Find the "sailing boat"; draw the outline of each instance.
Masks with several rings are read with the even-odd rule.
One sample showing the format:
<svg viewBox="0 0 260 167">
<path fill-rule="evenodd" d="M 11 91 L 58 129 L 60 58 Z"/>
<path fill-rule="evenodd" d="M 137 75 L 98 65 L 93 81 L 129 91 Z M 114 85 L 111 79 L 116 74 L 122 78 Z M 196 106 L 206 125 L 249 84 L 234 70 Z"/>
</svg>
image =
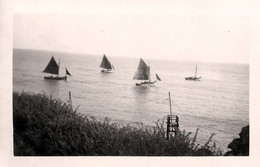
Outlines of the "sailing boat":
<svg viewBox="0 0 260 167">
<path fill-rule="evenodd" d="M 190 77 L 186 77 L 185 80 L 191 80 L 200 81 L 200 78 L 202 77 L 197 77 L 197 63 L 196 65 L 195 72 L 195 76 Z"/>
<path fill-rule="evenodd" d="M 150 66 L 149 66 L 144 62 L 142 58 L 140 58 L 139 65 L 136 72 L 135 73 L 134 78 L 132 79 L 139 80 L 147 80 L 140 83 L 136 83 L 136 86 L 146 85 L 155 86 L 156 80 L 153 82 L 150 81 Z"/>
<path fill-rule="evenodd" d="M 114 67 L 110 62 L 105 55 L 104 53 L 103 57 L 100 67 L 104 68 L 100 71 L 103 72 L 110 73 L 114 71 L 116 69 Z"/>
<path fill-rule="evenodd" d="M 44 76 L 44 79 L 55 80 L 67 80 L 67 76 L 66 75 L 70 75 L 71 75 L 67 69 L 66 70 L 66 74 L 65 76 L 59 76 L 59 68 L 60 64 L 59 62 L 59 66 L 56 62 L 53 56 L 52 57 L 50 61 L 46 67 L 43 72 L 53 74 L 58 76 Z"/>
</svg>

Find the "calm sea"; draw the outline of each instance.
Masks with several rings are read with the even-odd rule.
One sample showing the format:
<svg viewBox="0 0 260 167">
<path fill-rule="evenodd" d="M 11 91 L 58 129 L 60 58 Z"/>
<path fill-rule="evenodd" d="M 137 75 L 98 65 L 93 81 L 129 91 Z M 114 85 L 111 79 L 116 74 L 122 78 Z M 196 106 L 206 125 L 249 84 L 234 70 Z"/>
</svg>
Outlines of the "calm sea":
<svg viewBox="0 0 260 167">
<path fill-rule="evenodd" d="M 139 63 L 139 58 L 132 58 L 114 57 L 107 55 L 109 59 L 115 67 L 116 71 L 113 73 L 101 73 L 99 67 L 102 59 L 102 55 L 97 56 L 89 55 L 81 55 L 64 53 L 14 49 L 13 58 L 13 90 L 21 92 L 23 91 L 37 93 L 44 93 L 53 97 L 58 98 L 64 101 L 68 101 L 68 92 L 72 91 L 72 100 L 74 109 L 79 105 L 78 112 L 96 117 L 98 119 L 103 119 L 107 117 L 114 121 L 122 123 L 141 122 L 147 125 L 154 125 L 157 120 L 165 118 L 169 113 L 169 101 L 164 99 L 168 99 L 168 92 L 171 92 L 173 114 L 177 114 L 180 119 L 180 129 L 194 133 L 199 127 L 198 142 L 204 144 L 208 139 L 212 133 L 216 133 L 213 139 L 219 147 L 227 151 L 227 146 L 234 138 L 239 137 L 239 133 L 242 127 L 249 124 L 249 65 L 233 64 L 221 64 L 192 62 L 180 62 L 164 60 L 144 59 L 151 67 L 151 75 L 155 80 L 155 71 L 163 81 L 157 83 L 157 87 L 139 87 L 135 86 L 136 81 L 132 79 Z M 72 75 L 67 81 L 56 81 L 44 80 L 44 76 L 49 74 L 42 73 L 52 55 L 61 62 L 61 75 L 65 73 L 64 68 L 66 67 Z M 196 63 L 198 64 L 198 76 L 202 77 L 201 81 L 185 81 L 183 78 L 194 75 L 195 67 Z"/>
</svg>

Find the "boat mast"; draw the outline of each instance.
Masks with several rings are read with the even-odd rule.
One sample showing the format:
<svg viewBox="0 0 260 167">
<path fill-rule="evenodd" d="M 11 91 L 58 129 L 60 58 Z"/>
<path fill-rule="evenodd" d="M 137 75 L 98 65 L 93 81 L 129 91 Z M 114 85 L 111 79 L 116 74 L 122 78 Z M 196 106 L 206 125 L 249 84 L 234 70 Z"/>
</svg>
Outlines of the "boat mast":
<svg viewBox="0 0 260 167">
<path fill-rule="evenodd" d="M 197 63 L 196 65 L 195 74 L 195 78 L 197 74 Z"/>
<path fill-rule="evenodd" d="M 151 79 L 150 70 L 150 61 L 147 63 L 149 63 L 148 70 L 149 68 L 149 73 L 148 77 L 149 83 Z"/>
<path fill-rule="evenodd" d="M 171 100 L 171 96 L 169 91 L 169 99 L 170 111 L 170 115 L 172 115 Z"/>
<path fill-rule="evenodd" d="M 60 58 L 59 58 L 58 71 L 58 76 L 59 78 L 59 74 L 60 62 Z"/>
</svg>

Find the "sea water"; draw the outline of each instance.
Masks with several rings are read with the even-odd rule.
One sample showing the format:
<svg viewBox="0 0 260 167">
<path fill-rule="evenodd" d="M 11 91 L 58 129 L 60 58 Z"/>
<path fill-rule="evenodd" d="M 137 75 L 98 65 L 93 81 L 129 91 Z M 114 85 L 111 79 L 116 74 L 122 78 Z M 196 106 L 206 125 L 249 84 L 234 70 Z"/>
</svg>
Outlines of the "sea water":
<svg viewBox="0 0 260 167">
<path fill-rule="evenodd" d="M 115 122 L 124 123 L 141 122 L 146 125 L 155 125 L 156 122 L 165 118 L 170 112 L 168 97 L 168 93 L 171 92 L 172 106 L 172 113 L 179 116 L 180 130 L 185 130 L 193 135 L 197 128 L 199 128 L 197 142 L 201 144 L 205 144 L 213 132 L 214 133 L 213 142 L 224 151 L 228 150 L 227 146 L 233 139 L 238 137 L 242 127 L 249 124 L 249 64 L 222 64 L 195 62 L 185 62 L 144 58 L 144 61 L 151 66 L 151 74 L 152 80 L 155 80 L 155 72 L 159 75 L 162 80 L 154 87 L 135 86 L 135 82 L 141 82 L 132 79 L 139 63 L 139 58 L 114 57 L 107 54 L 108 58 L 115 67 L 115 72 L 111 73 L 101 73 L 100 65 L 103 55 L 82 55 L 67 53 L 14 49 L 13 56 L 13 90 L 20 92 L 43 93 L 54 98 L 59 98 L 65 102 L 69 100 L 68 92 L 71 91 L 72 95 L 72 101 L 74 110 L 78 107 L 78 112 L 100 119 L 108 118 Z M 68 77 L 67 81 L 61 80 L 62 81 L 45 80 L 44 77 L 50 74 L 41 73 L 47 65 L 53 54 L 57 62 L 60 61 L 60 75 L 65 75 L 65 67 L 73 75 Z M 202 76 L 201 81 L 187 81 L 183 78 L 194 75 L 196 63 L 198 66 L 198 76 Z"/>
</svg>

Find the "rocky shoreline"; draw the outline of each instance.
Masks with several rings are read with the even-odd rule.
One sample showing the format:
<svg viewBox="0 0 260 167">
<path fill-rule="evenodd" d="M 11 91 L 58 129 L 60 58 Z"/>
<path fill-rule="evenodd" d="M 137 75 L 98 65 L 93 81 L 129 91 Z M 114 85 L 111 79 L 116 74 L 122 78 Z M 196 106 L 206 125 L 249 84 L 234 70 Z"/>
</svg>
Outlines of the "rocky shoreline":
<svg viewBox="0 0 260 167">
<path fill-rule="evenodd" d="M 240 138 L 236 138 L 227 146 L 232 150 L 225 153 L 225 156 L 249 156 L 249 125 L 246 126 L 242 128 L 240 133 L 239 134 Z"/>
</svg>

